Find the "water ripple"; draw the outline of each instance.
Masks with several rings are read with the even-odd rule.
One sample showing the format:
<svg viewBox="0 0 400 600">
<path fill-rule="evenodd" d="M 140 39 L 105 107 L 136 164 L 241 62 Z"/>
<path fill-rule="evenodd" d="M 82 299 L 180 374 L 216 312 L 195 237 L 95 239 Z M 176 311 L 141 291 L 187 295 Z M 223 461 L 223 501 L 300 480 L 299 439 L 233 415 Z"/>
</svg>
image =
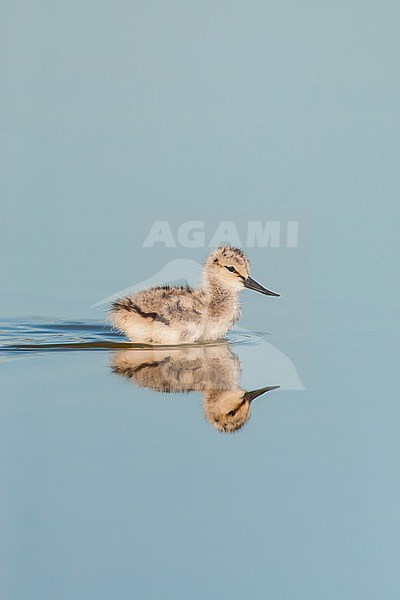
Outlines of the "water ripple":
<svg viewBox="0 0 400 600">
<path fill-rule="evenodd" d="M 98 351 L 119 348 L 146 348 L 150 345 L 132 343 L 105 322 L 89 320 L 85 321 L 56 320 L 50 321 L 39 318 L 31 319 L 27 318 L 23 319 L 11 318 L 0 320 L 0 354 L 8 354 L 36 352 L 83 350 Z M 238 329 L 228 333 L 226 339 L 230 344 L 239 345 L 252 345 L 267 341 L 269 334 L 258 332 L 253 332 Z"/>
</svg>

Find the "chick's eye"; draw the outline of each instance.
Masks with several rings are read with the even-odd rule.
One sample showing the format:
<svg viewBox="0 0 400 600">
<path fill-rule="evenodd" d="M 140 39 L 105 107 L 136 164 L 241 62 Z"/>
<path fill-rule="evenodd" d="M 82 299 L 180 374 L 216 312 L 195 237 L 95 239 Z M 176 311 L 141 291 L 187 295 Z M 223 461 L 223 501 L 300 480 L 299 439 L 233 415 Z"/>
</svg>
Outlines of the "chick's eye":
<svg viewBox="0 0 400 600">
<path fill-rule="evenodd" d="M 235 416 L 235 415 L 237 411 L 235 410 L 231 410 L 233 411 L 228 412 L 226 416 L 232 417 Z"/>
<path fill-rule="evenodd" d="M 228 271 L 233 272 L 235 271 L 235 268 L 232 266 L 228 266 L 226 267 Z"/>
</svg>

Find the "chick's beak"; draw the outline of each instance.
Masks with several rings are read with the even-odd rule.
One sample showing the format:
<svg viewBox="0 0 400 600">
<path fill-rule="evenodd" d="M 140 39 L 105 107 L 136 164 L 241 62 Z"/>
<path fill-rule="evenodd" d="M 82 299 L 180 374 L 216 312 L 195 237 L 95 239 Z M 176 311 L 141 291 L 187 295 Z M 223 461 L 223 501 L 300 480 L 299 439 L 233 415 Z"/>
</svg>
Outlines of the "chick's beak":
<svg viewBox="0 0 400 600">
<path fill-rule="evenodd" d="M 277 385 L 273 385 L 275 386 L 266 386 L 266 387 L 244 393 L 243 399 L 248 401 L 250 403 L 255 399 L 265 393 L 279 388 L 281 386 Z"/>
<path fill-rule="evenodd" d="M 245 288 L 252 290 L 257 291 L 265 295 L 273 296 L 278 297 L 281 295 L 265 288 L 260 284 L 250 277 L 248 277 L 243 283 Z"/>
</svg>

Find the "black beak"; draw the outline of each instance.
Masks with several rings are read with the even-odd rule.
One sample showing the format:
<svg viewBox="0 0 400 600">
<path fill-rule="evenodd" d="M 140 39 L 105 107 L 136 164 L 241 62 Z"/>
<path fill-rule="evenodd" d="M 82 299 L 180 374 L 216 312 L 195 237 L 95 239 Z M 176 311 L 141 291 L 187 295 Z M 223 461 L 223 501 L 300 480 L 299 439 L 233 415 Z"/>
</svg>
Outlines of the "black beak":
<svg viewBox="0 0 400 600">
<path fill-rule="evenodd" d="M 281 295 L 265 288 L 250 277 L 249 277 L 243 282 L 245 288 L 260 292 L 261 293 L 266 295 L 275 296 L 277 297 Z"/>
<path fill-rule="evenodd" d="M 243 397 L 243 400 L 247 400 L 250 403 L 256 398 L 269 391 L 276 389 L 280 387 L 279 385 L 274 385 L 276 386 L 269 386 L 255 390 L 247 392 L 246 391 Z"/>
</svg>

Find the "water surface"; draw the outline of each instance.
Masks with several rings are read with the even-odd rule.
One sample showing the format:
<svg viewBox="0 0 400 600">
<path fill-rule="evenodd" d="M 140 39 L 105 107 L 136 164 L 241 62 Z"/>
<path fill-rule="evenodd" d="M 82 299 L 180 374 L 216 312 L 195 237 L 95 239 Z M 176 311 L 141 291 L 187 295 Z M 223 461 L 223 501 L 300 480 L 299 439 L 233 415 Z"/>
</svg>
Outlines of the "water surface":
<svg viewBox="0 0 400 600">
<path fill-rule="evenodd" d="M 398 391 L 392 383 L 398 339 L 393 335 L 342 333 L 327 338 L 280 338 L 236 331 L 223 343 L 186 348 L 135 348 L 103 323 L 13 319 L 2 322 L 0 429 L 2 444 L 0 467 L 2 480 L 4 588 L 9 599 L 150 598 L 265 598 L 265 589 L 278 590 L 274 597 L 295 598 L 298 588 L 309 598 L 366 598 L 376 598 L 376 581 L 385 581 L 385 590 L 398 589 L 398 426 Z M 233 393 L 235 408 L 247 393 L 271 387 L 235 414 L 241 426 L 232 434 L 217 426 L 215 406 L 225 408 L 226 392 Z M 308 349 L 312 379 L 294 365 L 302 365 Z"/>
</svg>

